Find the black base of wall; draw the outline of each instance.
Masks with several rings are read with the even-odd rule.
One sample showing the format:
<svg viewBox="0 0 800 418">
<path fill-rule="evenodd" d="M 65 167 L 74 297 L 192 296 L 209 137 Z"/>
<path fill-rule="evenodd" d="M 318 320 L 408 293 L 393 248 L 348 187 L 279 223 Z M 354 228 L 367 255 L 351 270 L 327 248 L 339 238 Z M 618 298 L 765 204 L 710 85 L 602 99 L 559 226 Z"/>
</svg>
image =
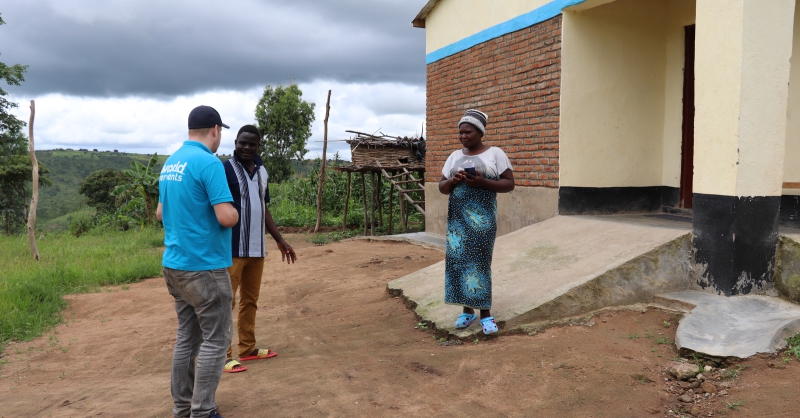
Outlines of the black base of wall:
<svg viewBox="0 0 800 418">
<path fill-rule="evenodd" d="M 754 289 L 762 289 L 765 282 L 772 282 L 778 237 L 778 220 L 782 197 L 738 197 L 694 193 L 693 198 L 693 250 L 695 263 L 704 266 L 705 270 L 698 284 L 704 288 L 708 287 L 727 296 L 750 293 Z"/>
<path fill-rule="evenodd" d="M 566 215 L 588 215 L 634 213 L 660 212 L 662 206 L 677 206 L 679 199 L 679 188 L 663 186 L 641 187 L 614 187 L 602 188 L 561 186 L 559 190 L 559 214 Z"/>
<path fill-rule="evenodd" d="M 781 203 L 779 220 L 780 224 L 800 228 L 800 196 L 785 195 L 781 197 Z"/>
</svg>

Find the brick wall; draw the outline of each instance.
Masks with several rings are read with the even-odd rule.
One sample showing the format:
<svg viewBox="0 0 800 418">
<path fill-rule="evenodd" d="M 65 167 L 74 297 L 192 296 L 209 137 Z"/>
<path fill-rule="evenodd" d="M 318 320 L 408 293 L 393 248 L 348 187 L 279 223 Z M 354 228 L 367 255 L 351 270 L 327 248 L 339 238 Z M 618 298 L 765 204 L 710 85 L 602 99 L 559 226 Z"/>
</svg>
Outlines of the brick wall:
<svg viewBox="0 0 800 418">
<path fill-rule="evenodd" d="M 427 70 L 427 128 L 426 181 L 433 182 L 439 181 L 445 160 L 454 150 L 461 149 L 456 124 L 467 109 L 476 108 L 487 113 L 489 118 L 485 140 L 487 144 L 497 146 L 504 150 L 513 163 L 516 185 L 558 188 L 559 120 L 562 19 L 560 15 L 549 20 L 486 42 L 428 65 Z"/>
</svg>

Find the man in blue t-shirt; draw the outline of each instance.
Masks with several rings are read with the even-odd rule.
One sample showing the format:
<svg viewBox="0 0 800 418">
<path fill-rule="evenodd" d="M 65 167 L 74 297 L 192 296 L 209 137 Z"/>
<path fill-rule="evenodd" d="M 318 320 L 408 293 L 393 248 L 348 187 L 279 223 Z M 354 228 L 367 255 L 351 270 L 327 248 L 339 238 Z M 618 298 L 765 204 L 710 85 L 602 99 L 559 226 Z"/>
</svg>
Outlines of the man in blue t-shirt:
<svg viewBox="0 0 800 418">
<path fill-rule="evenodd" d="M 199 106 L 191 111 L 188 119 L 189 137 L 180 148 L 166 160 L 159 177 L 159 200 L 156 217 L 164 223 L 166 248 L 162 260 L 164 277 L 170 294 L 174 297 L 178 323 L 177 335 L 173 356 L 171 379 L 171 391 L 174 402 L 174 417 L 219 418 L 215 397 L 231 338 L 231 315 L 232 291 L 227 268 L 232 265 L 231 228 L 238 223 L 238 213 L 232 204 L 232 198 L 221 161 L 213 153 L 219 148 L 222 127 L 227 128 L 216 109 L 206 106 Z"/>
</svg>

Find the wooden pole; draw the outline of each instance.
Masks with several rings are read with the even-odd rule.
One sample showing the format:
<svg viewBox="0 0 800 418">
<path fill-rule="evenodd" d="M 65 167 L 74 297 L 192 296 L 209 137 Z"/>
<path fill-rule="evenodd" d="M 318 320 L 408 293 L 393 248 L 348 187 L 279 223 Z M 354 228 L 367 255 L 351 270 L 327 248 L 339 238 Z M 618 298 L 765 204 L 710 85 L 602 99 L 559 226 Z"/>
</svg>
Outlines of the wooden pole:
<svg viewBox="0 0 800 418">
<path fill-rule="evenodd" d="M 324 128 L 323 149 L 322 158 L 318 188 L 317 203 L 317 216 L 316 225 L 314 229 L 314 233 L 317 233 L 321 225 L 322 211 L 322 195 L 326 163 L 327 140 L 328 134 L 328 125 L 330 106 L 331 89 L 328 92 L 326 106 L 326 112 L 324 122 Z"/>
<path fill-rule="evenodd" d="M 347 179 L 346 194 L 344 210 L 343 221 L 343 231 L 347 230 L 347 215 L 349 204 L 349 199 L 351 191 L 351 174 L 352 174 L 349 170 L 347 173 Z"/>
<path fill-rule="evenodd" d="M 378 211 L 378 225 L 383 226 L 383 216 L 382 193 L 382 179 L 381 175 L 376 173 L 377 187 L 376 204 Z"/>
<path fill-rule="evenodd" d="M 388 214 L 388 228 L 387 233 L 388 235 L 392 235 L 392 230 L 393 208 L 393 190 L 390 186 L 388 189 L 388 195 L 389 199 L 388 206 L 389 211 Z"/>
<path fill-rule="evenodd" d="M 363 235 L 367 236 L 368 226 L 368 222 L 367 213 L 368 209 L 366 201 L 366 181 L 364 172 L 362 170 L 361 174 L 362 184 L 362 193 L 363 215 L 363 219 L 364 231 Z"/>
<path fill-rule="evenodd" d="M 400 202 L 400 211 L 401 225 L 404 233 L 408 232 L 407 231 L 406 217 L 404 216 L 405 208 L 405 201 L 403 198 L 403 193 L 402 191 L 398 191 L 398 199 Z"/>
<path fill-rule="evenodd" d="M 374 221 L 375 215 L 374 217 L 375 203 L 375 178 L 374 173 L 370 172 L 370 186 L 371 191 L 370 208 L 369 220 L 370 224 L 370 235 L 373 236 L 375 235 L 374 230 Z"/>
<path fill-rule="evenodd" d="M 33 193 L 30 207 L 27 218 L 27 233 L 31 252 L 35 260 L 39 261 L 39 254 L 35 236 L 35 225 L 38 200 L 38 189 L 39 175 L 38 162 L 35 153 L 33 129 L 34 128 L 35 102 L 31 99 L 30 110 L 31 110 L 29 124 L 29 137 L 30 157 L 32 165 L 32 171 Z"/>
</svg>

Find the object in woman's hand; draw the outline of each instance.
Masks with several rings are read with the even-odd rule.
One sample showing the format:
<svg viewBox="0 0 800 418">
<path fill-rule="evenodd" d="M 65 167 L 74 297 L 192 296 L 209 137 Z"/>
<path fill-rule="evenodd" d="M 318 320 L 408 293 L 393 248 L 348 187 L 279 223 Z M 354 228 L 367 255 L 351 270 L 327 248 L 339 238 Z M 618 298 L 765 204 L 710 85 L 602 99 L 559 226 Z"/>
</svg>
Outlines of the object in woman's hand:
<svg viewBox="0 0 800 418">
<path fill-rule="evenodd" d="M 472 160 L 468 160 L 464 162 L 464 170 L 468 173 L 473 176 L 476 176 L 476 172 L 473 161 Z"/>
</svg>

